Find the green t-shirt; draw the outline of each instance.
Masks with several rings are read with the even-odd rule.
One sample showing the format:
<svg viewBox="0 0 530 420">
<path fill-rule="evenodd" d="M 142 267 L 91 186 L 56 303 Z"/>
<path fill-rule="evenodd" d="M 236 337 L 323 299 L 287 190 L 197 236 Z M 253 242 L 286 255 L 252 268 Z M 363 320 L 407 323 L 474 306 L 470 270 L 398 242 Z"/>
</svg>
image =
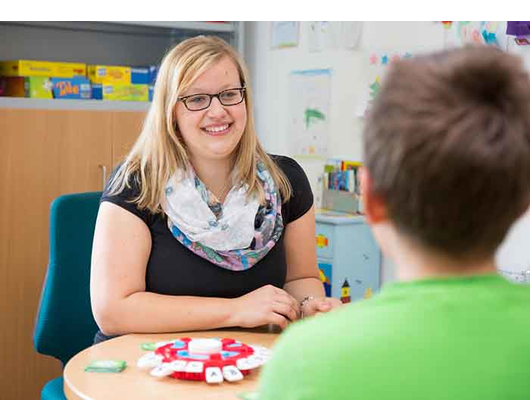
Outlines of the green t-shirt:
<svg viewBox="0 0 530 420">
<path fill-rule="evenodd" d="M 530 286 L 513 284 L 495 274 L 462 278 L 442 278 L 393 283 L 386 286 L 371 299 L 353 303 L 331 313 L 292 324 L 278 340 L 272 358 L 263 369 L 257 396 L 262 399 L 530 399 Z"/>
</svg>

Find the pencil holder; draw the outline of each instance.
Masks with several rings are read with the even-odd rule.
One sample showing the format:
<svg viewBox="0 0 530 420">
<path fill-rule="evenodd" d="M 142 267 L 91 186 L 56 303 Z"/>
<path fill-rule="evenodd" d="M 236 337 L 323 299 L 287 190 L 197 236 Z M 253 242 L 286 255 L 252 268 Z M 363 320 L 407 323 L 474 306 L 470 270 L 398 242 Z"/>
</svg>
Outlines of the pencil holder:
<svg viewBox="0 0 530 420">
<path fill-rule="evenodd" d="M 357 195 L 353 192 L 344 191 L 336 190 L 328 190 L 324 189 L 322 199 L 322 207 L 329 210 L 344 212 L 349 213 L 358 213 L 358 202 Z"/>
</svg>

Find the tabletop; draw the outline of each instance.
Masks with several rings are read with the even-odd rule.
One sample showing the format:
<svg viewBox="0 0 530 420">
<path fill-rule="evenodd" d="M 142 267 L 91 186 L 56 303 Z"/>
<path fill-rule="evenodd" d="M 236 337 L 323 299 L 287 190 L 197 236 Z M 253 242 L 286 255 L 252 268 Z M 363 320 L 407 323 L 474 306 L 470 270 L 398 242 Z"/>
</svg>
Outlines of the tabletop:
<svg viewBox="0 0 530 420">
<path fill-rule="evenodd" d="M 171 377 L 156 378 L 150 375 L 148 369 L 137 368 L 137 360 L 147 352 L 140 347 L 144 343 L 165 341 L 185 337 L 194 338 L 231 338 L 246 344 L 272 348 L 279 335 L 266 327 L 249 330 L 230 329 L 162 334 L 133 334 L 117 337 L 87 348 L 73 357 L 66 365 L 63 373 L 64 379 L 64 394 L 69 399 L 105 399 L 109 400 L 168 399 L 183 399 L 187 400 L 202 399 L 239 399 L 239 394 L 256 390 L 260 368 L 254 370 L 238 382 L 225 382 L 218 384 L 210 384 L 203 382 L 175 379 Z M 85 368 L 92 362 L 101 360 L 124 360 L 128 366 L 120 373 L 85 372 Z"/>
</svg>

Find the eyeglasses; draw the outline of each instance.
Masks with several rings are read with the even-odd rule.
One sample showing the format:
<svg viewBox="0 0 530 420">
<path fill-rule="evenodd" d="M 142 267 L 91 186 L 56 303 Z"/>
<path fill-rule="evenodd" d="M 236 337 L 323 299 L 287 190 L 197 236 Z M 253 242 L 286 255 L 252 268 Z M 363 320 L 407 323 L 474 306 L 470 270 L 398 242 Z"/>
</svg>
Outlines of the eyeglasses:
<svg viewBox="0 0 530 420">
<path fill-rule="evenodd" d="M 245 87 L 233 88 L 224 90 L 216 94 L 198 94 L 190 95 L 178 98 L 178 100 L 183 102 L 186 108 L 191 111 L 198 111 L 206 109 L 210 106 L 213 98 L 216 97 L 223 106 L 231 106 L 239 104 L 243 101 L 244 97 Z"/>
</svg>

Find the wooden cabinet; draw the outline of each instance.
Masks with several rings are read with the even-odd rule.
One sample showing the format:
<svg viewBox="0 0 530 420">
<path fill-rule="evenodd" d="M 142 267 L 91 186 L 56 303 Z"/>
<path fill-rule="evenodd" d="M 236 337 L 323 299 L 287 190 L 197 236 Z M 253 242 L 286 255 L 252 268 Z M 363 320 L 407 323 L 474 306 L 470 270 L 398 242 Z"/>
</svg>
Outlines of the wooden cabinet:
<svg viewBox="0 0 530 420">
<path fill-rule="evenodd" d="M 2 151 L 0 155 L 0 271 L 2 290 L 0 294 L 0 371 L 4 380 L 0 382 L 0 399 L 38 399 L 44 383 L 62 373 L 60 363 L 54 359 L 37 354 L 34 349 L 32 339 L 35 319 L 48 260 L 48 246 L 49 210 L 51 202 L 57 196 L 70 193 L 101 190 L 103 182 L 102 165 L 111 168 L 137 138 L 145 112 L 76 110 L 0 109 L 0 139 Z"/>
<path fill-rule="evenodd" d="M 143 118 L 139 118 L 137 112 L 116 112 L 113 114 L 112 125 L 112 166 L 113 168 L 121 162 L 128 152 L 134 143 L 142 128 L 143 122 Z"/>
<path fill-rule="evenodd" d="M 48 259 L 48 223 L 50 202 L 60 194 L 102 190 L 104 169 L 109 176 L 113 167 L 120 162 L 139 134 L 148 103 L 32 99 L 0 97 L 0 296 L 0 371 L 4 380 L 0 382 L 0 399 L 39 399 L 43 383 L 62 373 L 59 362 L 36 353 L 32 344 L 34 323 Z M 0 60 L 28 59 L 136 66 L 159 63 L 166 52 L 183 39 L 202 34 L 218 35 L 243 53 L 243 23 L 171 22 L 22 22 L 0 22 Z"/>
</svg>

